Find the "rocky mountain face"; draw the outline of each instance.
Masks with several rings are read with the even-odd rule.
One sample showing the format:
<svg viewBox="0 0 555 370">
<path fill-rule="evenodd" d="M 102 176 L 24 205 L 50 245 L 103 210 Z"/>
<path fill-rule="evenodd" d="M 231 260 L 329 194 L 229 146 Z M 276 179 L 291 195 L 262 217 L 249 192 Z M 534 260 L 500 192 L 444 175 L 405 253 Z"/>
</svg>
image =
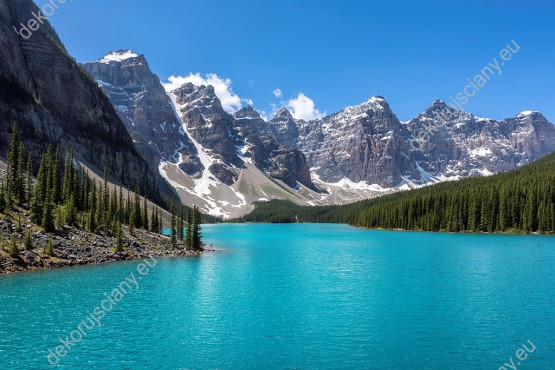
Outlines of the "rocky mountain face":
<svg viewBox="0 0 555 370">
<path fill-rule="evenodd" d="M 480 118 L 472 114 L 449 108 L 442 100 L 437 100 L 427 109 L 405 125 L 414 137 L 431 125 L 437 127 L 437 130 L 428 130 L 430 137 L 427 143 L 422 146 L 417 159 L 428 172 L 436 176 L 455 177 L 463 177 L 485 175 L 508 171 L 532 162 L 550 153 L 555 151 L 555 127 L 541 113 L 529 111 L 520 113 L 516 117 L 499 120 Z"/>
<path fill-rule="evenodd" d="M 232 115 L 225 111 L 212 86 L 196 86 L 191 83 L 187 83 L 172 91 L 168 92 L 186 134 L 196 148 L 203 171 L 194 174 L 190 179 L 185 176 L 185 168 L 191 166 L 183 156 L 177 163 L 162 162 L 160 172 L 174 185 L 184 201 L 200 204 L 206 212 L 224 216 L 239 216 L 252 209 L 252 202 L 263 199 L 296 197 L 295 191 L 302 186 L 308 194 L 317 190 L 311 180 L 310 171 L 303 153 L 296 149 L 278 143 L 272 135 L 271 128 L 252 107 L 245 108 Z"/>
<path fill-rule="evenodd" d="M 297 147 L 307 155 L 307 159 L 314 175 L 324 182 L 329 183 L 335 183 L 347 179 L 355 183 L 365 182 L 369 184 L 376 184 L 388 188 L 398 186 L 404 178 L 417 176 L 418 172 L 414 162 L 410 157 L 410 148 L 406 140 L 408 132 L 391 110 L 385 99 L 377 96 L 360 105 L 346 108 L 337 113 L 316 121 L 306 122 L 301 121 L 297 122 L 298 136 L 292 140 L 297 143 Z M 283 125 L 279 122 L 272 120 L 276 131 L 281 131 Z M 294 128 L 287 131 L 294 132 Z"/>
<path fill-rule="evenodd" d="M 272 136 L 271 126 L 261 118 L 259 114 L 251 107 L 244 108 L 233 115 L 228 114 L 223 108 L 212 86 L 198 86 L 188 83 L 173 92 L 180 116 L 190 137 L 208 153 L 212 163 L 208 169 L 217 179 L 227 185 L 231 185 L 237 181 L 241 170 L 245 167 L 245 161 L 250 160 L 256 167 L 274 178 L 282 181 L 290 187 L 295 188 L 298 183 L 314 188 L 311 181 L 309 169 L 306 163 L 306 159 L 300 151 L 277 142 Z"/>
<path fill-rule="evenodd" d="M 301 204 L 331 204 L 346 203 L 400 190 L 413 188 L 436 182 L 472 176 L 481 176 L 510 170 L 531 162 L 555 150 L 555 127 L 538 112 L 526 112 L 502 121 L 481 118 L 448 107 L 439 99 L 410 122 L 400 122 L 384 98 L 377 96 L 359 105 L 349 107 L 319 120 L 307 121 L 295 119 L 289 110 L 283 108 L 269 121 L 264 120 L 252 106 L 245 107 L 232 115 L 225 111 L 212 86 L 198 86 L 188 83 L 172 91 L 165 91 L 157 76 L 151 71 L 145 58 L 128 50 L 111 53 L 93 63 L 86 63 L 84 67 L 104 89 L 141 151 L 176 190 L 186 204 L 199 204 L 205 212 L 226 217 L 240 216 L 251 211 L 254 200 L 289 199 Z M 417 149 L 412 140 L 423 135 L 426 139 Z"/>
<path fill-rule="evenodd" d="M 185 133 L 175 112 L 173 104 L 157 76 L 151 70 L 147 61 L 143 55 L 138 55 L 129 50 L 121 50 L 108 54 L 104 57 L 94 62 L 82 64 L 83 68 L 94 78 L 106 93 L 126 127 L 133 137 L 136 146 L 144 157 L 148 160 L 152 168 L 157 169 L 160 161 L 177 161 L 179 152 L 188 154 L 186 172 L 193 175 L 201 170 L 196 149 Z"/>
<path fill-rule="evenodd" d="M 305 122 L 301 120 L 297 121 L 295 120 L 290 112 L 287 108 L 281 108 L 276 114 L 270 121 L 272 131 L 274 136 L 278 142 L 289 146 L 294 147 L 298 146 L 300 136 L 299 131 L 300 126 L 305 124 Z M 303 137 L 306 135 L 302 135 Z"/>
<path fill-rule="evenodd" d="M 480 118 L 468 113 L 449 108 L 443 101 L 437 100 L 425 111 L 407 123 L 400 123 L 383 97 L 374 97 L 363 104 L 346 108 L 337 113 L 319 120 L 307 122 L 294 119 L 286 109 L 280 110 L 270 122 L 274 136 L 279 142 L 295 146 L 305 154 L 315 183 L 325 187 L 331 184 L 340 184 L 353 188 L 368 188 L 376 185 L 382 189 L 407 189 L 435 182 L 472 176 L 479 176 L 508 171 L 532 162 L 555 151 L 555 127 L 538 112 L 523 112 L 515 117 L 502 120 Z M 419 137 L 425 137 L 420 146 L 410 142 Z"/>
<path fill-rule="evenodd" d="M 114 180 L 131 186 L 136 183 L 149 195 L 158 194 L 156 182 L 161 177 L 151 171 L 147 163 L 138 153 L 131 137 L 110 103 L 94 81 L 89 78 L 69 55 L 54 31 L 47 21 L 28 38 L 21 37 L 16 28 L 30 20 L 31 13 L 39 10 L 31 0 L 0 0 L 0 150 L 5 156 L 11 137 L 11 126 L 16 123 L 21 134 L 21 138 L 33 155 L 35 162 L 49 144 L 59 145 L 64 149 L 68 144 L 73 146 L 77 159 L 101 171 L 105 164 Z"/>
<path fill-rule="evenodd" d="M 253 107 L 247 106 L 234 114 L 235 122 L 235 126 L 239 134 L 244 140 L 244 146 L 243 153 L 246 158 L 250 158 L 256 166 L 269 174 L 272 178 L 279 179 L 292 188 L 296 188 L 299 183 L 313 190 L 318 190 L 312 183 L 310 171 L 305 156 L 300 150 L 296 149 L 291 145 L 280 144 L 274 136 L 274 132 L 271 124 L 262 119 L 259 113 L 255 111 Z"/>
<path fill-rule="evenodd" d="M 237 215 L 247 212 L 252 201 L 277 197 L 297 197 L 293 192 L 301 186 L 308 192 L 318 191 L 311 181 L 310 171 L 303 153 L 299 150 L 278 142 L 274 139 L 272 124 L 264 121 L 252 107 L 246 107 L 232 115 L 225 111 L 212 86 L 198 86 L 188 83 L 172 91 L 165 91 L 158 77 L 151 71 L 145 58 L 127 49 L 109 53 L 95 62 L 82 64 L 84 68 L 103 89 L 133 138 L 137 147 L 153 168 L 157 169 L 173 186 L 187 204 L 200 204 L 204 211 L 224 216 Z M 261 190 L 262 185 L 269 188 L 265 191 Z"/>
<path fill-rule="evenodd" d="M 234 114 L 235 121 L 236 125 L 235 126 L 239 133 L 244 137 L 251 135 L 266 136 L 274 136 L 273 128 L 271 124 L 263 119 L 257 111 L 251 106 L 248 106 L 241 109 Z"/>
<path fill-rule="evenodd" d="M 175 96 L 175 102 L 179 108 L 178 113 L 186 127 L 188 135 L 210 154 L 211 163 L 208 169 L 217 179 L 227 185 L 232 185 L 238 178 L 238 171 L 245 166 L 239 156 L 238 147 L 244 143 L 235 131 L 233 117 L 225 112 L 212 86 L 195 86 L 191 83 L 187 83 L 171 93 Z"/>
</svg>

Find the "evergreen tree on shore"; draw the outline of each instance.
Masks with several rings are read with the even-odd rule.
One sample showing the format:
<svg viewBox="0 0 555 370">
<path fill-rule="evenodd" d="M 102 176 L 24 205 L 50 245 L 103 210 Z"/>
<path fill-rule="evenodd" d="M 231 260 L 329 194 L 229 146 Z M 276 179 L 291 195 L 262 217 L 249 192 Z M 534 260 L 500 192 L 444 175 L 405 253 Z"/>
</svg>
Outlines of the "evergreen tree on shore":
<svg viewBox="0 0 555 370">
<path fill-rule="evenodd" d="M 148 209 L 148 204 L 146 196 L 144 196 L 143 199 L 143 205 L 141 215 L 141 228 L 148 230 L 149 228 Z"/>
<path fill-rule="evenodd" d="M 5 190 L 4 179 L 0 180 L 0 213 L 4 213 L 6 210 L 6 192 Z"/>
<path fill-rule="evenodd" d="M 178 240 L 183 241 L 184 239 L 184 226 L 183 213 L 181 209 L 180 209 L 178 213 L 177 220 L 177 236 Z"/>
<path fill-rule="evenodd" d="M 25 204 L 27 199 L 25 181 L 26 162 L 25 149 L 23 143 L 19 142 L 18 154 L 17 165 L 17 183 L 16 194 L 19 204 Z"/>
<path fill-rule="evenodd" d="M 185 240 L 185 249 L 189 251 L 193 251 L 193 218 L 192 211 L 190 208 L 187 213 L 186 229 Z"/>
<path fill-rule="evenodd" d="M 15 257 L 19 256 L 19 249 L 17 245 L 16 238 L 15 234 L 12 234 L 11 237 L 10 241 L 10 245 L 9 252 L 11 257 Z"/>
<path fill-rule="evenodd" d="M 130 234 L 136 228 L 160 232 L 162 228 L 162 212 L 158 207 L 152 206 L 149 220 L 149 205 L 146 196 L 141 199 L 138 186 L 136 185 L 133 199 L 127 187 L 127 200 L 123 195 L 123 186 L 119 186 L 119 194 L 116 186 L 110 191 L 108 180 L 109 174 L 106 165 L 103 179 L 97 182 L 96 178 L 90 177 L 85 165 L 76 165 L 72 147 L 67 147 L 64 152 L 64 162 L 59 145 L 54 149 L 52 145 L 39 157 L 40 163 L 34 182 L 32 155 L 26 151 L 24 144 L 18 140 L 17 126 L 12 127 L 11 145 L 7 154 L 8 162 L 7 170 L 0 180 L 0 214 L 16 205 L 16 212 L 21 207 L 29 206 L 31 220 L 49 233 L 62 229 L 66 226 L 84 228 L 93 233 L 111 231 L 121 244 L 122 224 L 128 222 Z M 176 242 L 183 239 L 183 219 L 181 213 L 176 223 L 174 206 L 172 225 Z M 31 228 L 26 228 L 22 248 L 27 249 L 32 248 L 32 239 Z M 10 245 L 15 252 L 14 243 L 17 250 L 17 240 L 13 239 Z M 23 232 L 21 220 L 17 224 L 17 231 Z M 10 212 L 6 217 L 13 217 Z M 15 213 L 21 217 L 20 212 Z M 51 239 L 49 245 L 53 244 Z"/>
<path fill-rule="evenodd" d="M 155 232 L 156 228 L 156 211 L 154 205 L 151 210 L 150 222 L 149 227 L 149 231 L 154 232 Z"/>
<path fill-rule="evenodd" d="M 61 147 L 57 146 L 55 152 L 52 153 L 50 168 L 51 184 L 51 188 L 52 192 L 51 197 L 51 201 L 55 204 L 59 204 L 61 201 L 61 195 L 62 191 L 61 186 L 62 176 L 61 171 L 62 173 L 61 166 L 61 157 L 60 148 Z"/>
<path fill-rule="evenodd" d="M 54 246 L 52 237 L 50 237 L 48 241 L 48 243 L 46 247 L 45 252 L 48 256 L 53 257 L 54 255 Z"/>
<path fill-rule="evenodd" d="M 171 243 L 174 248 L 177 244 L 177 232 L 176 223 L 175 210 L 175 206 L 172 206 L 171 209 L 171 223 L 170 230 Z"/>
<path fill-rule="evenodd" d="M 30 228 L 27 228 L 24 239 L 24 249 L 28 251 L 32 250 L 33 248 L 33 246 L 31 236 L 31 232 Z"/>
<path fill-rule="evenodd" d="M 120 223 L 123 223 L 125 219 L 125 208 L 123 196 L 123 189 L 121 185 L 120 184 L 119 190 L 118 209 L 118 215 Z"/>
<path fill-rule="evenodd" d="M 29 205 L 30 205 L 32 197 L 33 191 L 33 179 L 32 181 L 33 173 L 33 167 L 32 158 L 31 154 L 29 154 L 26 167 L 26 178 L 25 182 L 26 190 L 26 197 L 25 202 Z"/>
<path fill-rule="evenodd" d="M 138 185 L 135 185 L 134 203 L 133 210 L 133 227 L 136 228 L 141 228 L 142 226 L 141 213 L 141 204 L 139 190 Z"/>
<path fill-rule="evenodd" d="M 194 251 L 201 251 L 202 249 L 201 216 L 200 210 L 198 206 L 194 206 L 193 210 L 192 225 L 192 245 Z"/>
</svg>

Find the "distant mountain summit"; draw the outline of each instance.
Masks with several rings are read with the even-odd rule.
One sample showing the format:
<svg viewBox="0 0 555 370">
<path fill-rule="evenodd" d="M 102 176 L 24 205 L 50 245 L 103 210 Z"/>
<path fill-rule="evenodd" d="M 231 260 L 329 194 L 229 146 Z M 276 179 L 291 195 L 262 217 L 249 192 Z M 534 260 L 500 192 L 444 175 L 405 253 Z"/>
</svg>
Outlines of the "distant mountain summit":
<svg viewBox="0 0 555 370">
<path fill-rule="evenodd" d="M 107 64 L 114 63 L 122 62 L 123 61 L 129 59 L 139 58 L 139 55 L 134 53 L 130 50 L 126 49 L 127 50 L 119 50 L 114 52 L 110 52 L 105 56 L 102 58 L 98 60 L 98 62 Z M 143 60 L 144 60 L 144 56 L 140 56 Z"/>
</svg>

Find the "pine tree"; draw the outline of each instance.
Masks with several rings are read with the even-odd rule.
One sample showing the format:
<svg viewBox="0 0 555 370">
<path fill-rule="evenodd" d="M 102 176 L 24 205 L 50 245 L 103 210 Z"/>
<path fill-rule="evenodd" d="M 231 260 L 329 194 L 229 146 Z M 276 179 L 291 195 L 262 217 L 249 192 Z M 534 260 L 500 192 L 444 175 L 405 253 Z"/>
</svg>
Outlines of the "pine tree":
<svg viewBox="0 0 555 370">
<path fill-rule="evenodd" d="M 6 210 L 6 197 L 4 181 L 2 178 L 0 181 L 0 213 L 4 213 Z"/>
<path fill-rule="evenodd" d="M 92 179 L 92 181 L 90 181 L 90 185 L 88 207 L 89 211 L 95 216 L 95 214 L 97 207 L 97 192 L 96 179 Z M 97 226 L 96 222 L 96 218 L 95 221 L 95 226 Z"/>
<path fill-rule="evenodd" d="M 104 229 L 109 229 L 111 221 L 111 215 L 109 211 L 110 209 L 110 192 L 108 184 L 108 169 L 105 164 L 104 171 L 102 202 L 102 217 L 103 225 Z"/>
<path fill-rule="evenodd" d="M 185 249 L 191 252 L 194 248 L 193 247 L 193 218 L 192 211 L 193 210 L 189 209 L 187 217 L 186 227 L 185 244 Z"/>
<path fill-rule="evenodd" d="M 66 154 L 66 158 L 64 168 L 64 177 L 62 191 L 62 197 L 64 202 L 67 202 L 72 195 L 75 197 L 74 191 L 75 171 L 73 164 L 73 153 L 71 148 L 69 148 Z"/>
<path fill-rule="evenodd" d="M 87 212 L 90 208 L 90 202 L 91 196 L 90 194 L 91 190 L 91 186 L 90 179 L 88 175 L 88 171 L 87 170 L 86 171 L 84 166 L 82 166 L 82 171 L 81 169 L 82 174 L 81 185 L 81 193 L 80 197 L 82 201 L 82 207 L 80 207 L 81 210 Z"/>
<path fill-rule="evenodd" d="M 139 191 L 138 185 L 135 185 L 134 201 L 133 212 L 134 210 L 133 217 L 133 225 L 136 229 L 141 227 L 141 205 Z"/>
<path fill-rule="evenodd" d="M 45 251 L 48 256 L 53 257 L 54 255 L 54 246 L 52 237 L 50 237 Z"/>
<path fill-rule="evenodd" d="M 141 222 L 142 225 L 140 226 L 145 230 L 149 230 L 148 213 L 148 204 L 146 196 L 144 196 L 143 199 L 143 204 Z"/>
<path fill-rule="evenodd" d="M 120 223 L 123 223 L 125 219 L 125 209 L 123 195 L 123 190 L 121 185 L 120 184 L 119 190 L 119 194 L 118 213 Z"/>
<path fill-rule="evenodd" d="M 83 199 L 81 196 L 82 192 L 81 185 L 81 180 L 80 176 L 82 176 L 82 172 L 81 174 L 78 168 L 73 168 L 72 173 L 73 171 L 73 189 L 72 193 L 74 200 L 74 202 L 77 212 L 79 212 L 84 209 Z"/>
<path fill-rule="evenodd" d="M 156 232 L 157 226 L 156 213 L 157 215 L 154 205 L 151 209 L 151 213 L 150 226 L 149 230 L 152 232 Z"/>
<path fill-rule="evenodd" d="M 27 194 L 26 196 L 25 177 L 26 166 L 25 155 L 25 151 L 24 144 L 20 142 L 18 150 L 17 171 L 17 192 L 16 196 L 20 204 L 24 204 L 26 202 Z"/>
<path fill-rule="evenodd" d="M 55 165 L 51 146 L 49 146 L 45 155 L 44 156 L 45 167 L 44 168 L 44 174 L 46 179 L 45 184 L 43 197 L 42 218 L 40 224 L 47 232 L 53 231 L 54 227 L 53 219 L 52 215 L 54 208 L 55 203 L 54 199 L 55 195 L 55 171 L 54 167 Z"/>
<path fill-rule="evenodd" d="M 118 193 L 116 188 L 114 186 L 114 188 L 111 193 L 109 212 L 108 212 L 110 216 L 110 221 L 112 225 L 115 225 L 115 221 L 120 221 L 119 218 L 119 211 L 118 206 L 119 208 L 118 199 Z M 115 230 L 115 226 L 113 226 L 114 232 Z"/>
<path fill-rule="evenodd" d="M 128 220 L 129 234 L 134 235 L 135 214 L 135 210 L 133 205 L 130 203 L 129 202 L 129 207 L 130 207 Z"/>
<path fill-rule="evenodd" d="M 74 198 L 73 194 L 71 194 L 65 206 L 65 223 L 69 226 L 75 226 L 77 222 L 77 210 L 75 206 Z"/>
<path fill-rule="evenodd" d="M 33 248 L 31 237 L 31 229 L 29 228 L 27 228 L 24 239 L 24 249 L 28 251 L 32 250 Z"/>
<path fill-rule="evenodd" d="M 202 236 L 201 229 L 202 231 L 201 224 L 201 215 L 200 210 L 198 206 L 194 206 L 193 213 L 193 228 L 192 232 L 193 236 L 193 249 L 196 251 L 201 251 L 202 249 Z"/>
<path fill-rule="evenodd" d="M 54 211 L 55 215 L 54 222 L 54 227 L 56 230 L 60 230 L 63 228 L 65 219 L 65 211 L 63 206 L 59 205 L 56 205 Z"/>
<path fill-rule="evenodd" d="M 21 219 L 21 214 L 18 214 L 18 219 L 16 224 L 16 228 L 15 229 L 16 233 L 21 233 L 23 230 Z"/>
<path fill-rule="evenodd" d="M 175 208 L 173 205 L 171 208 L 171 225 L 170 229 L 171 243 L 174 248 L 177 244 L 177 232 L 176 225 Z"/>
<path fill-rule="evenodd" d="M 97 227 L 99 230 L 103 230 L 105 225 L 104 212 L 104 199 L 103 188 L 99 182 L 99 186 L 96 193 L 97 197 L 95 201 L 95 215 Z"/>
<path fill-rule="evenodd" d="M 62 194 L 61 183 L 62 180 L 61 175 L 62 172 L 61 167 L 61 155 L 59 146 L 57 146 L 56 150 L 53 154 L 51 165 L 52 189 L 52 201 L 56 204 L 61 203 L 61 192 Z"/>
<path fill-rule="evenodd" d="M 184 227 L 183 212 L 180 208 L 179 214 L 178 212 L 177 227 L 177 235 L 179 240 L 182 241 L 184 240 Z"/>
<path fill-rule="evenodd" d="M 50 189 L 44 203 L 43 213 L 41 225 L 46 232 L 52 232 L 54 229 L 53 210 L 54 212 L 54 203 L 53 199 L 54 195 L 54 190 Z"/>
<path fill-rule="evenodd" d="M 93 209 L 90 209 L 87 214 L 87 230 L 90 232 L 96 232 L 97 228 Z"/>
<path fill-rule="evenodd" d="M 26 198 L 25 200 L 28 205 L 30 205 L 33 194 L 33 185 L 32 181 L 33 171 L 33 166 L 31 154 L 29 154 L 27 162 L 26 171 Z"/>
<path fill-rule="evenodd" d="M 45 156 L 43 156 L 40 163 L 39 170 L 37 176 L 33 194 L 30 205 L 31 209 L 32 218 L 34 222 L 40 225 L 42 223 L 43 211 L 44 204 L 46 195 L 46 182 L 47 178 L 46 173 L 46 160 Z"/>
<path fill-rule="evenodd" d="M 123 250 L 122 232 L 122 228 L 121 221 L 120 223 L 118 219 L 116 222 L 116 242 L 115 251 L 118 252 L 122 252 Z M 118 217 L 119 219 L 119 214 Z"/>
<path fill-rule="evenodd" d="M 11 257 L 17 257 L 19 254 L 19 249 L 17 245 L 16 240 L 15 234 L 12 234 L 11 237 L 10 241 L 10 245 L 9 252 Z"/>
</svg>

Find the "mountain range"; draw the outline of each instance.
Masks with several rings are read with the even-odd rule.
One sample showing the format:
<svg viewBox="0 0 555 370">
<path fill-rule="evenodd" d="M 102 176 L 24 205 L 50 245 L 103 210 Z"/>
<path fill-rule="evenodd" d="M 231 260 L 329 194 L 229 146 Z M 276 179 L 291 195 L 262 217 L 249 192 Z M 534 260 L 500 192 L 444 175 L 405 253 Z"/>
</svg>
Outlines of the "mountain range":
<svg viewBox="0 0 555 370">
<path fill-rule="evenodd" d="M 277 111 L 272 119 L 266 120 L 250 105 L 232 114 L 225 111 L 212 86 L 197 86 L 189 83 L 168 92 L 143 57 L 128 49 L 109 53 L 99 60 L 81 65 L 105 92 L 145 158 L 176 190 L 185 204 L 199 204 L 204 212 L 224 217 L 234 217 L 244 215 L 253 209 L 253 202 L 284 198 L 301 205 L 344 204 L 396 191 L 415 188 L 434 183 L 508 171 L 532 162 L 555 151 L 555 127 L 539 112 L 525 111 L 513 117 L 502 120 L 482 118 L 449 107 L 438 99 L 411 121 L 401 122 L 383 97 L 376 96 L 359 105 L 348 107 L 321 119 L 309 121 L 295 119 L 287 107 Z M 410 141 L 439 117 L 439 111 L 445 120 L 441 128 L 431 133 L 428 142 L 417 150 Z"/>
</svg>

